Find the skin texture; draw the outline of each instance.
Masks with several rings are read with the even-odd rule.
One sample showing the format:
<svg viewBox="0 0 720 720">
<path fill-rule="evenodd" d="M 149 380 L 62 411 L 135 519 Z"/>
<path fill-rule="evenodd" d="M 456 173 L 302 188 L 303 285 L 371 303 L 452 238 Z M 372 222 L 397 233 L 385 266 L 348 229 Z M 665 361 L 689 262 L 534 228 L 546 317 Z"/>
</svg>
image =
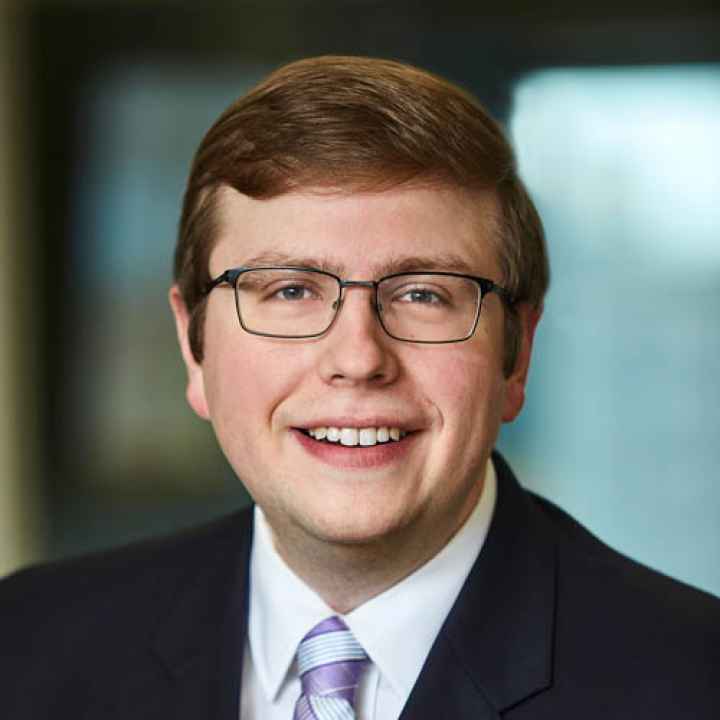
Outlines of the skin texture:
<svg viewBox="0 0 720 720">
<path fill-rule="evenodd" d="M 398 342 L 384 334 L 371 303 L 371 292 L 363 288 L 349 288 L 336 324 L 322 337 L 314 340 L 280 340 L 249 335 L 239 327 L 231 289 L 226 286 L 209 294 L 204 334 L 205 357 L 198 365 L 187 346 L 187 313 L 176 286 L 169 293 L 188 376 L 187 399 L 197 415 L 211 421 L 225 455 L 269 520 L 277 549 L 291 568 L 338 612 L 346 612 L 399 581 L 436 554 L 460 527 L 480 497 L 484 468 L 502 422 L 514 419 L 522 407 L 533 333 L 539 314 L 526 307 L 519 307 L 524 340 L 514 373 L 505 378 L 502 371 L 504 306 L 496 294 L 486 296 L 475 335 L 468 341 L 440 346 Z M 260 201 L 225 188 L 219 209 L 220 233 L 209 263 L 213 278 L 228 268 L 246 265 L 270 251 L 288 256 L 296 264 L 330 267 L 345 279 L 375 279 L 413 256 L 427 260 L 417 270 L 432 269 L 427 261 L 455 256 L 474 274 L 501 281 L 494 249 L 496 206 L 493 196 L 445 188 L 402 187 L 380 193 L 303 192 Z M 413 431 L 402 444 L 374 454 L 340 449 L 323 457 L 308 451 L 294 428 L 331 424 L 333 418 L 346 425 L 394 424 Z"/>
</svg>

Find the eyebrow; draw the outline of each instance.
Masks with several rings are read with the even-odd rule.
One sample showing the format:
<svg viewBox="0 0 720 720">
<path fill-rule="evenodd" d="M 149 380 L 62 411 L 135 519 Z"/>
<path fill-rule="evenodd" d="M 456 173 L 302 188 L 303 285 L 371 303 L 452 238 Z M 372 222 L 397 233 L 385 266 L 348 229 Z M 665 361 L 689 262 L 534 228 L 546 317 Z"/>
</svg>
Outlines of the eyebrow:
<svg viewBox="0 0 720 720">
<path fill-rule="evenodd" d="M 395 273 L 428 271 L 451 272 L 456 272 L 469 275 L 477 275 L 477 269 L 472 267 L 468 262 L 458 255 L 451 253 L 439 253 L 430 255 L 396 256 L 384 261 L 373 266 L 373 277 L 381 277 Z M 348 270 L 347 266 L 324 257 L 299 256 L 275 251 L 267 251 L 246 259 L 242 267 L 285 266 L 310 268 L 328 272 L 343 278 L 347 278 Z"/>
<path fill-rule="evenodd" d="M 254 267 L 281 266 L 300 267 L 321 270 L 337 275 L 341 275 L 343 271 L 344 267 L 326 258 L 311 257 L 309 256 L 305 257 L 274 251 L 267 251 L 246 259 L 241 266 L 250 268 Z"/>
</svg>

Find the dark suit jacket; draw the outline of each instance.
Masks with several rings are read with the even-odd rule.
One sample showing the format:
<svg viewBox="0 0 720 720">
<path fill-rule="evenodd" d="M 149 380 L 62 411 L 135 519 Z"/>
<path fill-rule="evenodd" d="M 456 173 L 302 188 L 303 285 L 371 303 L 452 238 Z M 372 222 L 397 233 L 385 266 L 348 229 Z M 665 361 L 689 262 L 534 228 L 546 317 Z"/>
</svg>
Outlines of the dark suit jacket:
<svg viewBox="0 0 720 720">
<path fill-rule="evenodd" d="M 611 551 L 557 507 L 521 489 L 504 461 L 496 455 L 499 501 L 485 545 L 435 643 L 402 716 L 402 720 L 488 720 L 501 717 L 515 720 L 720 719 L 720 600 L 659 575 Z M 23 571 L 0 584 L 0 716 L 5 720 L 238 720 L 243 645 L 246 631 L 251 512 L 244 511 L 197 530 L 91 557 Z"/>
</svg>

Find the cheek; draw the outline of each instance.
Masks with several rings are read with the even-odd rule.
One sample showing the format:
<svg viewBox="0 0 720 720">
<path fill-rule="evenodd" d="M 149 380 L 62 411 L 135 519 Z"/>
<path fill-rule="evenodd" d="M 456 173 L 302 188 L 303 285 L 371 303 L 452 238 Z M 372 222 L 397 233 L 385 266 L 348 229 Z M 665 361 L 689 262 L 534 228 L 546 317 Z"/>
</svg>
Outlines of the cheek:
<svg viewBox="0 0 720 720">
<path fill-rule="evenodd" d="M 264 481 L 259 484 L 254 480 L 267 478 L 270 467 L 279 453 L 278 434 L 273 432 L 274 410 L 292 391 L 291 377 L 283 368 L 276 354 L 236 347 L 226 347 L 223 353 L 208 358 L 209 365 L 206 371 L 206 392 L 211 420 L 217 440 L 229 463 L 245 484 L 249 492 L 256 500 L 262 496 Z"/>
<path fill-rule="evenodd" d="M 459 346 L 456 350 L 445 355 L 437 367 L 432 363 L 427 363 L 424 372 L 429 399 L 439 413 L 443 431 L 453 434 L 455 442 L 462 443 L 469 439 L 494 433 L 499 426 L 502 407 L 504 381 L 499 364 L 494 356 L 478 351 L 472 346 L 464 347 Z"/>
<path fill-rule="evenodd" d="M 205 330 L 205 354 L 203 362 L 203 379 L 210 416 L 221 444 L 225 447 L 243 445 L 256 439 L 272 420 L 273 412 L 279 403 L 292 392 L 303 364 L 297 350 L 282 343 L 246 333 L 239 327 L 234 313 L 211 312 L 209 307 Z"/>
<path fill-rule="evenodd" d="M 206 371 L 206 390 L 210 412 L 213 422 L 243 427 L 246 432 L 255 433 L 271 424 L 274 410 L 292 391 L 301 373 L 295 372 L 301 365 L 290 357 L 286 348 L 274 350 L 254 342 L 249 338 L 251 342 L 237 343 L 233 346 L 227 346 L 223 351 L 208 359 Z"/>
</svg>

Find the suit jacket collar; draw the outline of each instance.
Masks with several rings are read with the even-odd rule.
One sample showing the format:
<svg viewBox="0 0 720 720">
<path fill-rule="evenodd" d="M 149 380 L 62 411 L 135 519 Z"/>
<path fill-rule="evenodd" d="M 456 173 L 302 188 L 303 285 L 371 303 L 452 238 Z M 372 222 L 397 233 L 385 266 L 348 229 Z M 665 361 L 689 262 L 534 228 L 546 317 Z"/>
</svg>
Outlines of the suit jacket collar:
<svg viewBox="0 0 720 720">
<path fill-rule="evenodd" d="M 243 633 L 246 626 L 250 550 L 252 538 L 252 514 L 250 510 L 244 510 L 220 521 L 212 535 L 194 555 L 186 559 L 187 571 L 168 599 L 168 603 L 159 617 L 154 643 L 155 652 L 172 676 L 184 675 L 186 666 L 216 647 L 219 639 L 224 638 L 230 621 Z M 237 618 L 243 619 L 238 625 Z"/>
<path fill-rule="evenodd" d="M 530 498 L 519 486 L 510 469 L 499 454 L 493 456 L 498 476 L 498 498 L 495 513 L 485 545 L 439 635 L 402 715 L 400 720 L 421 720 L 425 718 L 451 717 L 455 720 L 497 718 L 501 712 L 548 687 L 551 681 L 555 607 L 555 581 L 556 561 L 554 544 Z"/>
<path fill-rule="evenodd" d="M 173 557 L 185 567 L 163 601 L 157 604 L 160 609 L 152 642 L 152 651 L 156 661 L 151 672 L 145 667 L 135 671 L 144 678 L 134 697 L 120 698 L 115 708 L 118 719 L 130 716 L 137 720 L 171 717 L 175 720 L 238 720 L 243 651 L 247 629 L 249 561 L 252 532 L 252 511 L 245 510 L 221 520 L 196 534 L 200 537 L 173 550 Z M 110 711 L 100 715 L 91 713 L 90 717 L 115 717 Z"/>
</svg>

